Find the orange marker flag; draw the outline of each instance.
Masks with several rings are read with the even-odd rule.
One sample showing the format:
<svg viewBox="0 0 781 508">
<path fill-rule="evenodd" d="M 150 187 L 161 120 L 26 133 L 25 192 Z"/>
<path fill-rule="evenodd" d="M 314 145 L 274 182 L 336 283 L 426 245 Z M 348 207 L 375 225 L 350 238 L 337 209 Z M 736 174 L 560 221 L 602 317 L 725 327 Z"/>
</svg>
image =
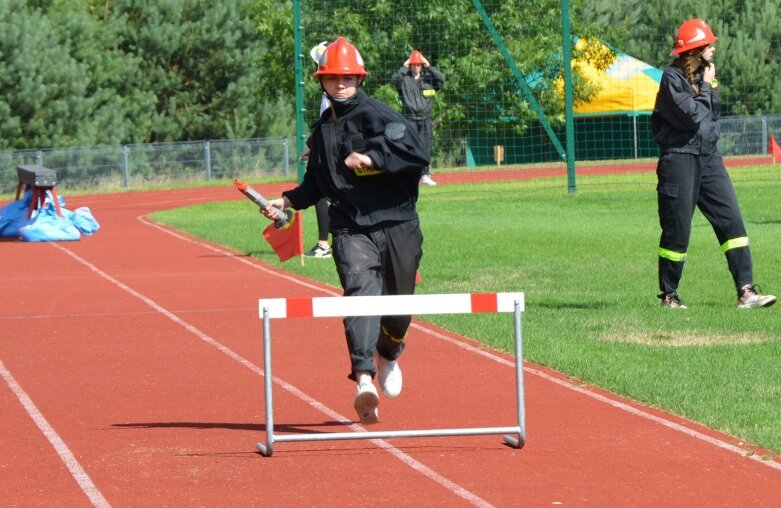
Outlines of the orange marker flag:
<svg viewBox="0 0 781 508">
<path fill-rule="evenodd" d="M 303 256 L 304 251 L 303 244 L 303 232 L 301 212 L 297 211 L 292 217 L 285 227 L 277 228 L 273 223 L 263 230 L 263 235 L 278 256 L 280 261 L 283 262 L 298 255 Z"/>
<path fill-rule="evenodd" d="M 772 156 L 774 165 L 777 161 L 781 162 L 781 148 L 776 141 L 774 135 L 770 135 L 769 150 Z"/>
</svg>

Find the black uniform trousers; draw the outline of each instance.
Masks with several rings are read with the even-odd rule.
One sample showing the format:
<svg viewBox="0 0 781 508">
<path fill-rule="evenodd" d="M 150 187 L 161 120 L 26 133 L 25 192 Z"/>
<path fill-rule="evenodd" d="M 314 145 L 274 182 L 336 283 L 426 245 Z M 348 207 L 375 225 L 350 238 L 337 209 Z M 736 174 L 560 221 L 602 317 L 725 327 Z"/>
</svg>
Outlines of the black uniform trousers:
<svg viewBox="0 0 781 508">
<path fill-rule="evenodd" d="M 680 153 L 666 153 L 660 157 L 657 167 L 658 185 L 658 212 L 662 231 L 659 246 L 659 287 L 663 293 L 676 292 L 681 278 L 690 237 L 693 214 L 696 205 L 711 224 L 723 250 L 737 290 L 747 284 L 752 284 L 752 262 L 746 231 L 733 186 L 726 171 L 722 158 L 719 154 L 703 155 Z"/>
<path fill-rule="evenodd" d="M 398 222 L 386 222 L 365 231 L 332 230 L 333 240 L 333 254 L 338 274 L 346 296 L 414 295 L 416 274 L 422 255 L 422 245 L 423 239 L 418 220 Z M 378 316 L 351 316 L 344 319 L 345 332 L 352 369 L 348 377 L 355 380 L 354 371 L 364 371 L 375 375 L 374 351 L 391 360 L 397 359 L 405 347 L 403 341 L 413 316 L 380 316 L 382 309 L 378 308 Z"/>
<path fill-rule="evenodd" d="M 424 142 L 428 155 L 430 158 L 433 150 L 433 118 L 426 118 L 424 119 L 410 119 L 415 126 L 418 133 Z M 426 175 L 430 173 L 430 169 L 428 166 L 423 170 L 423 174 Z"/>
</svg>

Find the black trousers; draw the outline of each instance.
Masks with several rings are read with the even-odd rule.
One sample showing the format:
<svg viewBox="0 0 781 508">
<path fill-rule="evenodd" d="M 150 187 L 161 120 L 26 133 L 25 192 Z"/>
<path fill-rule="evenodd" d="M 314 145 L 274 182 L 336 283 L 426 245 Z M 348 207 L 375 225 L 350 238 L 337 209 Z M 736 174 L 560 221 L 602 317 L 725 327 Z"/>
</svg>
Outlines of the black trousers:
<svg viewBox="0 0 781 508">
<path fill-rule="evenodd" d="M 658 187 L 658 209 L 660 225 L 662 230 L 659 246 L 659 287 L 662 292 L 676 292 L 682 275 L 691 232 L 691 223 L 696 205 L 710 223 L 723 250 L 737 290 L 747 284 L 753 284 L 752 261 L 746 231 L 733 186 L 726 171 L 722 158 L 719 154 L 703 155 L 668 153 L 661 156 L 657 167 Z"/>
<path fill-rule="evenodd" d="M 411 120 L 415 126 L 418 133 L 423 140 L 425 144 L 429 157 L 431 156 L 433 148 L 433 121 L 430 117 L 426 119 L 415 119 Z M 430 167 L 425 167 L 422 174 L 426 175 L 430 173 Z"/>
<path fill-rule="evenodd" d="M 322 198 L 315 204 L 316 210 L 316 214 L 318 229 L 318 241 L 328 241 L 329 231 L 329 224 L 330 222 L 328 209 L 329 205 L 328 201 L 324 198 Z"/>
<path fill-rule="evenodd" d="M 418 220 L 411 221 L 383 223 L 380 227 L 360 232 L 341 230 L 333 230 L 333 254 L 340 281 L 346 296 L 412 295 L 415 289 L 415 277 L 422 255 L 423 238 Z M 351 316 L 344 319 L 345 332 L 351 364 L 350 378 L 355 380 L 354 371 L 368 371 L 373 377 L 376 373 L 374 358 L 375 351 L 389 359 L 396 359 L 404 349 L 403 339 L 410 325 L 412 316 L 382 316 L 379 308 L 377 316 Z"/>
</svg>

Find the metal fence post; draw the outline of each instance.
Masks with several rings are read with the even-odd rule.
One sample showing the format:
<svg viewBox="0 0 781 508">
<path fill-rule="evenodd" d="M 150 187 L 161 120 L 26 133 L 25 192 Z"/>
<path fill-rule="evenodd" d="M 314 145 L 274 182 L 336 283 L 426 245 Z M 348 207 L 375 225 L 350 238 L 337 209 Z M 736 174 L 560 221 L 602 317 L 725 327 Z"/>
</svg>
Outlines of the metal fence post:
<svg viewBox="0 0 781 508">
<path fill-rule="evenodd" d="M 204 144 L 204 158 L 206 174 L 206 179 L 207 181 L 211 180 L 211 163 L 210 146 L 210 142 L 206 141 Z"/>
<path fill-rule="evenodd" d="M 43 154 L 41 150 L 37 150 L 36 153 L 36 161 L 37 165 L 42 166 L 43 166 Z"/>
<path fill-rule="evenodd" d="M 288 138 L 284 136 L 283 141 L 283 168 L 285 177 L 289 176 L 289 147 Z"/>
<path fill-rule="evenodd" d="M 122 161 L 123 183 L 123 187 L 128 188 L 129 186 L 129 150 L 127 145 L 123 145 L 121 150 L 122 156 Z"/>
</svg>

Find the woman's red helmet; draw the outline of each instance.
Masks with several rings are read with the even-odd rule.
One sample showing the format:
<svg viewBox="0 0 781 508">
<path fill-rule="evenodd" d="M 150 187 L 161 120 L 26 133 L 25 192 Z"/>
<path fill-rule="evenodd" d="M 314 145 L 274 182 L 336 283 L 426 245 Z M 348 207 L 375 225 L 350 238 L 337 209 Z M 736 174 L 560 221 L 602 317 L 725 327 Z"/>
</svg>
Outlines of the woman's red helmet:
<svg viewBox="0 0 781 508">
<path fill-rule="evenodd" d="M 718 37 L 714 35 L 708 24 L 703 19 L 693 18 L 680 25 L 675 41 L 671 56 L 678 55 L 693 49 L 706 46 L 717 41 Z"/>
<path fill-rule="evenodd" d="M 312 76 L 318 79 L 325 75 L 354 75 L 362 77 L 368 76 L 363 60 L 358 50 L 343 37 L 338 37 L 334 42 L 328 45 L 322 54 L 318 63 L 318 69 Z"/>
</svg>

